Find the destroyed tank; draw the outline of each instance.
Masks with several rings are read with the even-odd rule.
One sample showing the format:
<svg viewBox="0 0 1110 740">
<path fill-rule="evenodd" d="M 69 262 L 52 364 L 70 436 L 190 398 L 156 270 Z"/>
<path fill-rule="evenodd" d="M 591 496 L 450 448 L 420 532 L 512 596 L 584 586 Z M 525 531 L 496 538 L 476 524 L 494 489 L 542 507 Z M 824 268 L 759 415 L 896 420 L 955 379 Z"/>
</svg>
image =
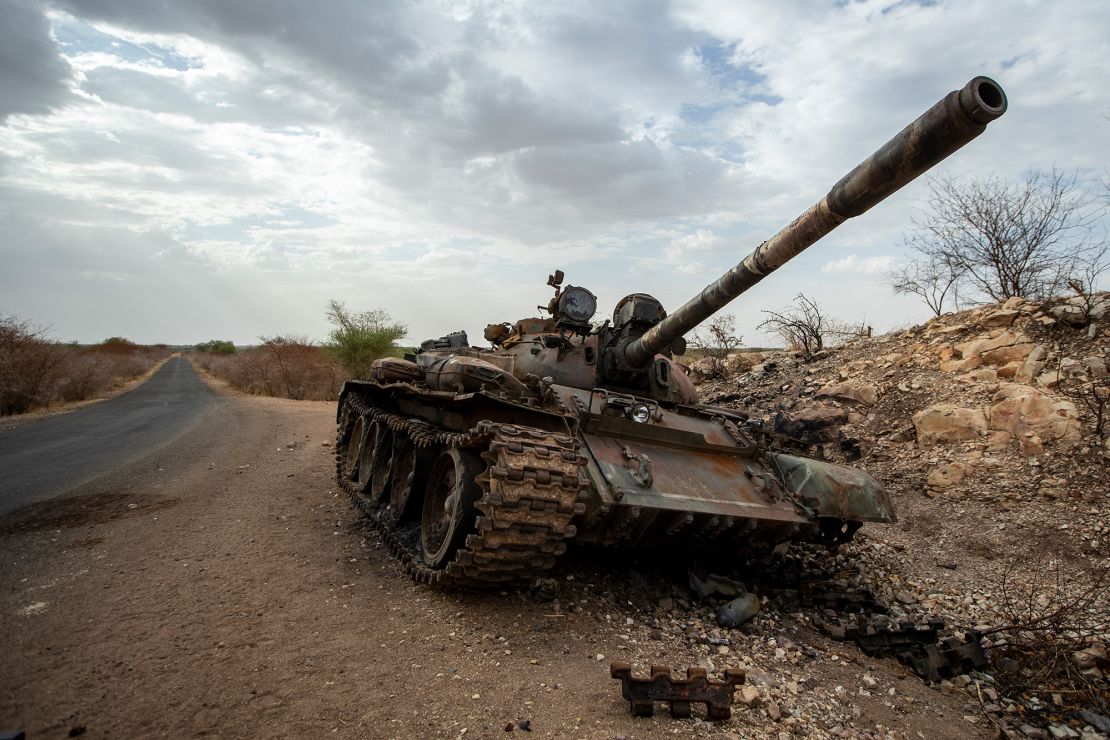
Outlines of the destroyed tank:
<svg viewBox="0 0 1110 740">
<path fill-rule="evenodd" d="M 412 578 L 427 583 L 482 585 L 529 581 L 551 569 L 570 542 L 619 547 L 645 546 L 743 556 L 812 540 L 834 545 L 848 540 L 864 522 L 893 522 L 896 516 L 885 490 L 867 472 L 782 450 L 752 428 L 744 412 L 699 404 L 696 388 L 674 356 L 684 354 L 685 334 L 846 220 L 857 217 L 974 138 L 1007 109 L 1005 93 L 993 80 L 980 76 L 947 95 L 840 180 L 827 195 L 681 307 L 670 313 L 649 293 L 627 294 L 603 322 L 593 322 L 597 298 L 585 287 L 564 285 L 561 271 L 548 278 L 555 293 L 540 316 L 487 326 L 488 348 L 472 347 L 463 331 L 424 342 L 414 355 L 375 361 L 371 378 L 346 381 L 338 404 L 337 478 L 358 507 L 376 523 Z"/>
</svg>

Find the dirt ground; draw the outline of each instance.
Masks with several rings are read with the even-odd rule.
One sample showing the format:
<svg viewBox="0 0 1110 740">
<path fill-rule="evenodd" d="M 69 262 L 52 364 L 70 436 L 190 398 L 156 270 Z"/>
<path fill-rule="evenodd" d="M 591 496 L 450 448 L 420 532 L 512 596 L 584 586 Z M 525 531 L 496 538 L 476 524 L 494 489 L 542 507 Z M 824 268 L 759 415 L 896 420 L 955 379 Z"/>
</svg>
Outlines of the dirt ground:
<svg viewBox="0 0 1110 740">
<path fill-rule="evenodd" d="M 662 709 L 651 719 L 633 718 L 608 672 L 609 660 L 631 660 L 642 672 L 649 661 L 684 668 L 697 658 L 685 636 L 652 628 L 658 615 L 629 603 L 616 603 L 605 583 L 630 577 L 628 561 L 599 567 L 599 553 L 580 553 L 555 574 L 568 587 L 562 610 L 523 591 L 455 594 L 413 584 L 401 573 L 372 531 L 363 526 L 333 483 L 334 405 L 242 396 L 225 392 L 198 427 L 167 449 L 71 498 L 45 503 L 0 520 L 0 587 L 3 598 L 0 730 L 26 729 L 29 738 L 176 736 L 504 737 L 529 722 L 529 736 L 587 738 L 857 736 L 931 738 L 987 736 L 988 725 L 968 707 L 966 694 L 929 688 L 892 660 L 873 660 L 846 646 L 829 642 L 787 613 L 767 621 L 714 657 L 717 669 L 744 664 L 744 645 L 796 644 L 800 658 L 759 663 L 766 702 L 735 707 L 733 721 L 672 720 Z M 769 712 L 771 686 L 785 686 L 799 698 L 797 714 Z M 666 576 L 647 574 L 648 587 L 670 594 Z M 864 673 L 879 686 L 873 691 L 861 690 Z"/>
</svg>

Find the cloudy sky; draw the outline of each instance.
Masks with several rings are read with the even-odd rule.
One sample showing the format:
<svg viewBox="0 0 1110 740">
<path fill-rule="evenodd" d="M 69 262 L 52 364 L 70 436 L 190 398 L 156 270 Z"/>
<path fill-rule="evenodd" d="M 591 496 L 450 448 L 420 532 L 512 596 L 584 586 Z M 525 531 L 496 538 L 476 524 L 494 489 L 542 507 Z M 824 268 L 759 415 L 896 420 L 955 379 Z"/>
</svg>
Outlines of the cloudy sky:
<svg viewBox="0 0 1110 740">
<path fill-rule="evenodd" d="M 464 327 L 477 342 L 486 323 L 528 316 L 551 295 L 545 277 L 555 267 L 596 293 L 603 313 L 626 293 L 644 290 L 675 308 L 820 197 L 843 173 L 951 89 L 982 73 L 996 78 L 1009 93 L 1010 113 L 939 169 L 947 175 L 1019 177 L 1030 168 L 1066 168 L 1094 187 L 1110 165 L 1110 4 L 1079 1 L 829 2 L 392 2 L 72 0 L 0 0 L 0 314 L 16 314 L 50 326 L 56 339 L 92 341 L 119 334 L 143 342 L 189 343 L 219 337 L 247 344 L 263 333 L 326 336 L 325 303 L 335 297 L 355 308 L 383 308 L 409 325 L 412 341 Z M 758 344 L 759 309 L 782 306 L 801 289 L 841 318 L 888 329 L 926 318 L 923 305 L 890 295 L 882 273 L 903 258 L 902 235 L 927 192 L 919 182 L 839 230 L 730 306 L 748 343 Z"/>
</svg>

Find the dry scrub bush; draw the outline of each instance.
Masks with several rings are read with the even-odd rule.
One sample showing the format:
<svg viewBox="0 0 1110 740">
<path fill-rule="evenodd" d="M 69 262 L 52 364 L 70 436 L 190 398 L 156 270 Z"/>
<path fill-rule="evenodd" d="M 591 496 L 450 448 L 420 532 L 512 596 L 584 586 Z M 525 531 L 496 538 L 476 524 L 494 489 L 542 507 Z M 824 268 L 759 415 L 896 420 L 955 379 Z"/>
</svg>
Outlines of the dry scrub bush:
<svg viewBox="0 0 1110 740">
<path fill-rule="evenodd" d="M 1086 709 L 1110 714 L 1110 684 L 1105 656 L 1110 646 L 1110 569 L 1105 556 L 1097 560 L 1098 564 L 1082 574 L 1066 573 L 1058 559 L 1033 565 L 1029 572 L 1019 574 L 1017 563 L 1010 563 L 1001 577 L 998 590 L 1001 611 L 1007 623 L 982 633 L 990 639 L 994 677 L 1009 695 L 1035 695 L 1046 708 L 1061 711 Z M 1094 654 L 1102 654 L 1101 662 L 1094 658 Z"/>
<path fill-rule="evenodd" d="M 59 344 L 45 338 L 45 330 L 15 316 L 0 317 L 0 415 L 18 414 L 57 403 L 79 401 L 93 397 L 147 371 L 169 354 L 167 349 L 146 347 L 115 338 L 102 344 L 86 347 Z"/>
<path fill-rule="evenodd" d="M 235 387 L 252 394 L 265 395 L 301 400 L 337 400 L 340 388 L 346 373 L 327 354 L 321 347 L 312 344 L 302 337 L 261 337 L 261 344 L 257 347 L 240 351 L 235 354 L 197 353 L 193 359 L 209 373 L 228 382 Z"/>
</svg>

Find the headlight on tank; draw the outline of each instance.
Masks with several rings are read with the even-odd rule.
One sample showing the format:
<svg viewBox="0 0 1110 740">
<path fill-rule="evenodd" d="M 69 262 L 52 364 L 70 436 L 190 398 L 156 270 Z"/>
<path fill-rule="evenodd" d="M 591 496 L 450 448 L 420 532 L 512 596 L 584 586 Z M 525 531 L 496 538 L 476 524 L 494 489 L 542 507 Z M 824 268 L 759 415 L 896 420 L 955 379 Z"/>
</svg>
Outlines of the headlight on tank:
<svg viewBox="0 0 1110 740">
<path fill-rule="evenodd" d="M 629 408 L 629 417 L 634 421 L 640 423 L 646 423 L 651 418 L 651 412 L 649 407 L 645 404 L 637 404 Z"/>
<path fill-rule="evenodd" d="M 596 297 L 588 289 L 569 285 L 561 294 L 559 300 L 559 310 L 562 315 L 574 322 L 585 324 L 592 318 L 596 311 Z"/>
</svg>

